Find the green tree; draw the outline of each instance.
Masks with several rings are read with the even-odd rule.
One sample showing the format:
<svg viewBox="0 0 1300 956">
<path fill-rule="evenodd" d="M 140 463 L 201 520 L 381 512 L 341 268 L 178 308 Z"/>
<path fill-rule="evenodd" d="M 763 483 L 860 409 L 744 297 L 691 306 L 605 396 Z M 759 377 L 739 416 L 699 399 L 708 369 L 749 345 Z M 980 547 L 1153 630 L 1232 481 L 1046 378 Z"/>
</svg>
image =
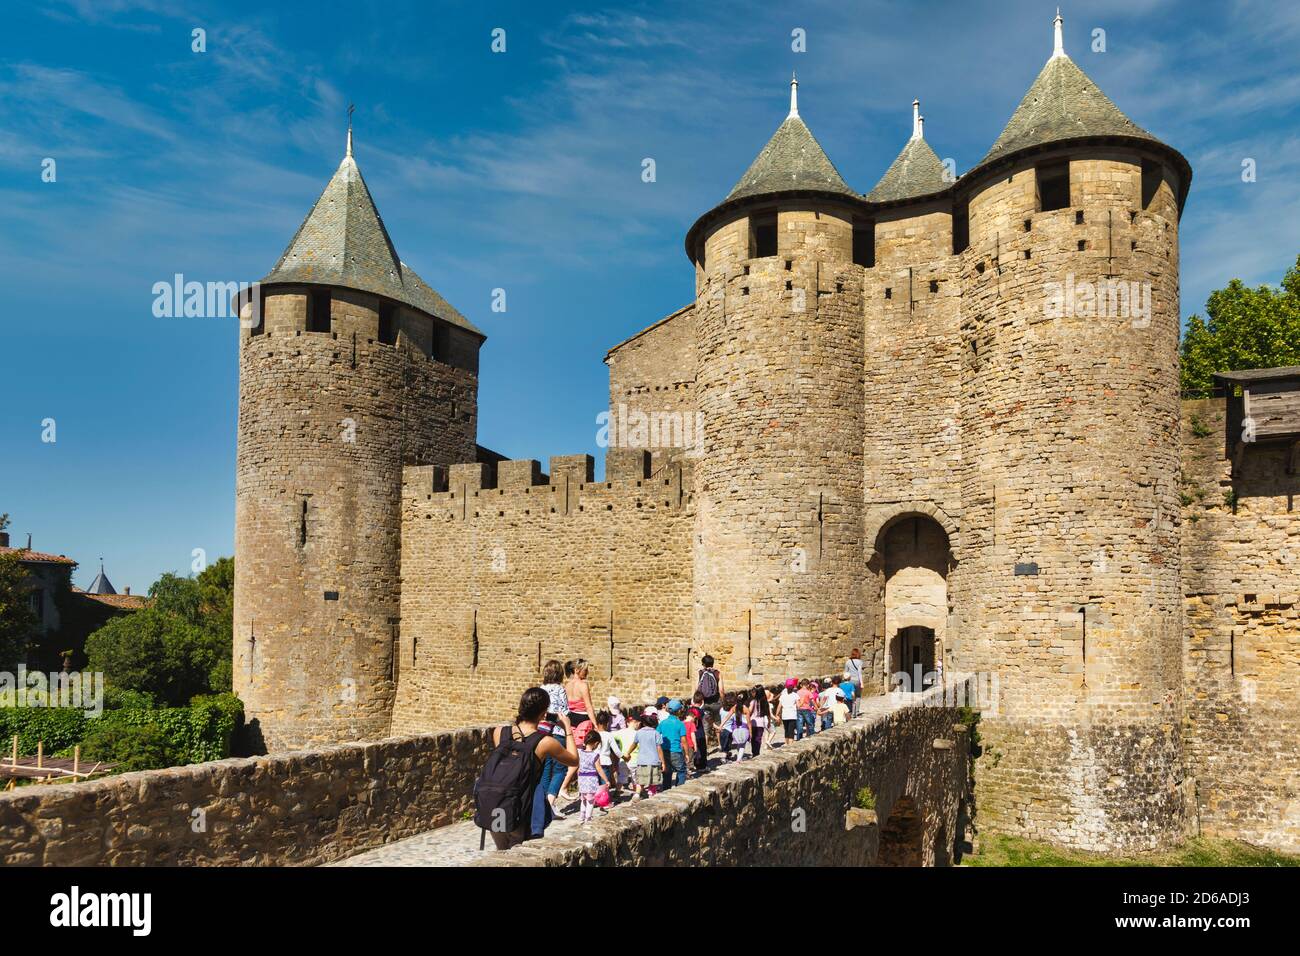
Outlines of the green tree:
<svg viewBox="0 0 1300 956">
<path fill-rule="evenodd" d="M 1227 286 L 1211 293 L 1206 304 L 1207 320 L 1196 314 L 1189 318 L 1181 343 L 1181 388 L 1188 397 L 1205 397 L 1212 393 L 1214 372 L 1300 365 L 1300 261 L 1300 255 L 1283 278 L 1281 289 L 1263 285 L 1251 289 L 1237 279 L 1231 280 Z"/>
<path fill-rule="evenodd" d="M 147 694 L 164 706 L 183 706 L 195 695 L 230 691 L 233 620 L 233 559 L 223 557 L 192 579 L 166 572 L 150 589 L 151 605 L 129 615 L 115 618 L 87 638 L 86 651 L 91 671 L 102 671 L 110 688 Z"/>
<path fill-rule="evenodd" d="M 27 644 L 37 625 L 37 620 L 30 607 L 28 573 L 15 553 L 0 554 L 0 668 L 12 671 L 25 659 Z M 7 515 L 2 516 L 7 524 Z"/>
</svg>

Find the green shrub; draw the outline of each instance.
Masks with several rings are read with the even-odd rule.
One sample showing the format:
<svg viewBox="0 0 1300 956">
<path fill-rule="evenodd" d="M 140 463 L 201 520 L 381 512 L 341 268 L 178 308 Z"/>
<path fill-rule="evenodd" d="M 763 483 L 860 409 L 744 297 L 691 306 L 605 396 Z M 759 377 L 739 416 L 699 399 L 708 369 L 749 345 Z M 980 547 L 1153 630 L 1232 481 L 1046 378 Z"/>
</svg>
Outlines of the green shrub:
<svg viewBox="0 0 1300 956">
<path fill-rule="evenodd" d="M 876 806 L 876 801 L 875 794 L 869 786 L 864 786 L 857 791 L 854 802 L 854 806 L 863 809 L 870 810 L 874 810 Z"/>
<path fill-rule="evenodd" d="M 103 704 L 104 710 L 111 710 L 134 709 L 147 710 L 155 708 L 157 704 L 152 694 L 141 691 L 111 687 L 105 687 Z"/>
<path fill-rule="evenodd" d="M 36 754 L 38 743 L 43 741 L 46 755 L 75 745 L 86 735 L 89 719 L 81 709 L 69 708 L 19 707 L 0 708 L 0 754 L 6 756 L 10 753 L 12 737 L 17 734 L 19 738 L 19 751 L 21 755 Z"/>
<path fill-rule="evenodd" d="M 162 708 L 127 706 L 105 710 L 99 717 L 89 717 L 80 709 L 28 707 L 22 708 L 0 708 L 0 752 L 7 753 L 12 736 L 18 733 L 20 754 L 32 755 L 43 740 L 46 754 L 69 753 L 78 742 L 83 745 L 83 759 L 115 764 L 117 770 L 135 770 L 217 760 L 230 756 L 233 736 L 242 721 L 242 703 L 234 694 L 226 694 L 194 697 L 188 707 Z"/>
<path fill-rule="evenodd" d="M 224 758 L 230 755 L 231 739 L 242 717 L 242 703 L 232 694 L 196 696 L 190 706 L 149 710 L 133 709 L 106 711 L 100 720 L 110 724 L 136 727 L 157 726 L 167 737 L 172 752 L 177 755 L 177 763 L 195 763 Z"/>
<path fill-rule="evenodd" d="M 114 765 L 115 771 L 124 772 L 163 768 L 185 762 L 182 755 L 162 725 L 148 723 L 135 725 L 114 722 L 100 719 L 82 744 L 82 761 L 101 762 Z"/>
<path fill-rule="evenodd" d="M 230 755 L 233 737 L 243 718 L 242 702 L 232 692 L 215 695 L 200 695 L 192 699 L 190 708 L 192 733 L 190 755 L 191 762 L 200 762 L 225 758 Z"/>
</svg>

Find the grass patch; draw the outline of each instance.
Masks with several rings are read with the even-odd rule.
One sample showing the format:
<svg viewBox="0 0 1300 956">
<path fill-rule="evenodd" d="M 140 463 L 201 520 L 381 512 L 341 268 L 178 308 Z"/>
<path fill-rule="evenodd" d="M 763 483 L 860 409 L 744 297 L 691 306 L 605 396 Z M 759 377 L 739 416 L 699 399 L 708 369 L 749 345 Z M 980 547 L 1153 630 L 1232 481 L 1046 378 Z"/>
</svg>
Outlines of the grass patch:
<svg viewBox="0 0 1300 956">
<path fill-rule="evenodd" d="M 1204 838 L 1190 840 L 1174 850 L 1124 855 L 1104 854 L 1058 848 L 1047 844 L 1009 836 L 991 836 L 981 839 L 979 852 L 965 857 L 962 862 L 968 866 L 985 867 L 1216 867 L 1224 866 L 1280 867 L 1300 867 L 1300 857 L 1232 840 Z"/>
</svg>

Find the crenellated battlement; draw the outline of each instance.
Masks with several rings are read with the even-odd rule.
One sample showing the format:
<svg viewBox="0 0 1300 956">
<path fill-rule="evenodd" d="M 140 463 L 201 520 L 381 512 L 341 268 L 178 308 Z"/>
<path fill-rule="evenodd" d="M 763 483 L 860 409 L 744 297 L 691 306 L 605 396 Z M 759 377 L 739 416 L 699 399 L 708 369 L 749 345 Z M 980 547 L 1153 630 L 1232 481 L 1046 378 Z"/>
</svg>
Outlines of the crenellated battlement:
<svg viewBox="0 0 1300 956">
<path fill-rule="evenodd" d="M 671 459 L 652 475 L 648 468 L 649 451 L 610 455 L 614 466 L 607 481 L 594 482 L 594 461 L 590 455 L 553 456 L 549 460 L 549 473 L 542 473 L 540 461 L 532 459 L 502 461 L 496 464 L 467 463 L 448 466 L 408 465 L 403 470 L 402 488 L 405 517 L 460 521 L 545 515 L 567 516 L 634 511 L 681 511 L 693 507 L 693 469 L 688 458 Z"/>
</svg>

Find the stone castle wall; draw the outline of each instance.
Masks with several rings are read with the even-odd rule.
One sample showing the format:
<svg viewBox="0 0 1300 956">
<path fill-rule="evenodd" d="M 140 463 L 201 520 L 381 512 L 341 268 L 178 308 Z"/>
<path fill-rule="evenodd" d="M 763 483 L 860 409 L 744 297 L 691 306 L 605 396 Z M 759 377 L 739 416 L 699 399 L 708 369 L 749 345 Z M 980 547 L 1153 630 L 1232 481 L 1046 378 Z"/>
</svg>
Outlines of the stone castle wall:
<svg viewBox="0 0 1300 956">
<path fill-rule="evenodd" d="M 837 207 L 813 208 L 793 203 L 777 206 L 777 255 L 751 259 L 747 216 L 719 225 L 704 242 L 704 269 L 696 275 L 697 400 L 704 426 L 704 447 L 697 466 L 698 510 L 694 564 L 696 642 L 710 646 L 725 669 L 737 668 L 741 659 L 762 662 L 754 677 L 769 680 L 835 668 L 853 647 L 867 644 L 870 610 L 863 596 L 862 508 L 863 504 L 862 268 L 852 263 L 852 216 Z"/>
<path fill-rule="evenodd" d="M 393 732 L 423 731 L 512 713 L 522 690 L 540 682 L 541 664 L 550 659 L 588 659 L 594 704 L 599 708 L 611 692 L 630 703 L 694 691 L 694 674 L 705 651 L 692 637 L 692 575 L 691 536 L 695 513 L 689 466 L 677 465 L 651 479 L 643 452 L 639 471 L 611 455 L 606 482 L 593 483 L 590 457 L 552 458 L 547 482 L 535 461 L 501 462 L 495 487 L 483 465 L 406 469 L 403 502 L 400 677 Z"/>
<path fill-rule="evenodd" d="M 868 556 L 867 594 L 886 612 L 876 615 L 869 672 L 882 687 L 897 668 L 898 628 L 917 625 L 933 627 L 938 645 L 944 651 L 950 577 L 961 573 L 959 540 L 940 540 L 959 529 L 962 515 L 959 476 L 961 459 L 960 368 L 961 277 L 958 257 L 953 255 L 951 202 L 919 204 L 880 212 L 875 221 L 874 267 L 865 270 L 864 437 L 865 550 Z"/>
<path fill-rule="evenodd" d="M 398 629 L 401 468 L 403 462 L 445 463 L 474 457 L 477 408 L 477 378 L 472 370 L 432 359 L 404 331 L 394 345 L 377 342 L 378 300 L 338 289 L 331 304 L 333 332 L 308 332 L 306 290 L 267 295 L 262 329 L 241 331 L 239 430 L 236 488 L 234 651 L 234 686 L 250 716 L 251 746 L 282 750 L 313 743 L 376 738 L 388 735 L 395 690 L 393 651 Z M 470 365 L 465 354 L 447 359 Z"/>
<path fill-rule="evenodd" d="M 1180 732 L 1182 608 L 1178 553 L 1178 343 L 1177 184 L 1167 177 L 1146 209 L 1142 206 L 1139 156 L 1094 151 L 1070 156 L 1070 206 L 1039 213 L 1034 165 L 1024 160 L 970 198 L 970 246 L 963 255 L 962 350 L 962 573 L 954 582 L 956 665 L 963 670 L 1000 674 L 999 712 L 984 725 L 990 758 L 980 764 L 980 813 L 994 828 L 1090 849 L 1152 848 L 1178 841 L 1185 825 L 1186 789 Z M 1051 315 L 1052 284 L 1102 283 L 1109 276 L 1151 287 L 1151 313 L 1145 318 L 1089 314 L 1082 304 Z"/>
<path fill-rule="evenodd" d="M 1195 776 L 1200 828 L 1203 834 L 1237 838 L 1294 852 L 1300 851 L 1300 652 L 1300 475 L 1287 474 L 1287 447 L 1277 444 L 1248 447 L 1239 475 L 1233 478 L 1225 447 L 1225 435 L 1225 399 L 1184 401 L 1182 422 L 1183 482 L 1182 567 L 1186 599 L 1185 690 L 1185 735 L 1189 772 Z"/>
<path fill-rule="evenodd" d="M 621 433 L 625 446 L 651 450 L 653 472 L 657 471 L 675 455 L 672 449 L 697 447 L 699 442 L 696 393 L 696 328 L 693 303 L 673 313 L 612 349 L 606 357 L 610 379 L 610 416 L 624 419 Z M 644 436 L 637 431 L 639 424 L 646 430 Z M 609 447 L 620 447 L 612 440 Z"/>
<path fill-rule="evenodd" d="M 0 864 L 7 866 L 277 866 L 310 865 L 340 859 L 387 842 L 455 822 L 473 807 L 472 789 L 491 747 L 491 726 L 430 735 L 338 745 L 308 751 L 227 760 L 113 776 L 72 784 L 26 787 L 0 795 Z"/>
</svg>

